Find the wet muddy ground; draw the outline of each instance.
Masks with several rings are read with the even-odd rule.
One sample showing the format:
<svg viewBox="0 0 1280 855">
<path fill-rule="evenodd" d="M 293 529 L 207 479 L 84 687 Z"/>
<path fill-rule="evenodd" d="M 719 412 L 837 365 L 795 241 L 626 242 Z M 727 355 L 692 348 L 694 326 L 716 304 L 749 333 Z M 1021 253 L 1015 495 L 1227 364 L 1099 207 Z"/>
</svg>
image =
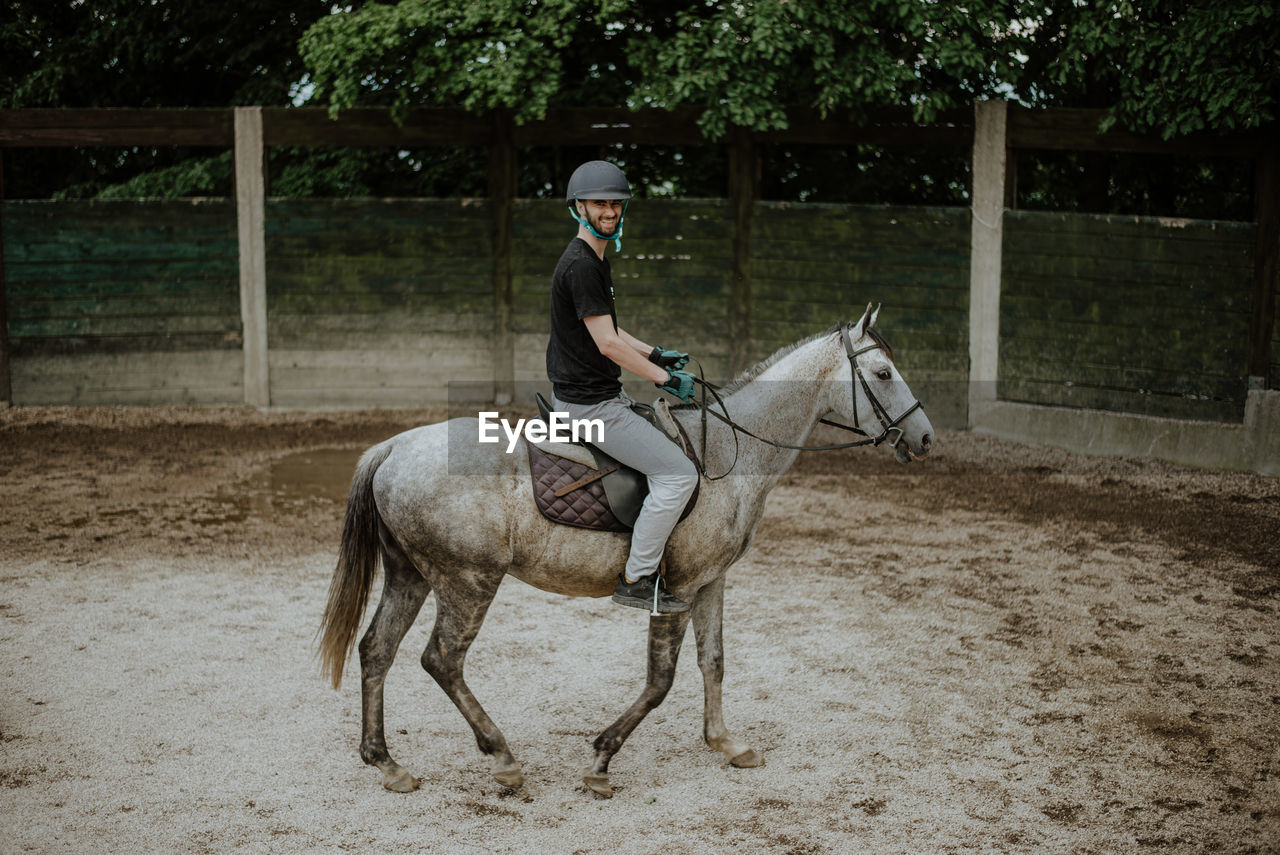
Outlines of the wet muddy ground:
<svg viewBox="0 0 1280 855">
<path fill-rule="evenodd" d="M 726 603 L 726 714 L 732 729 L 767 758 L 762 769 L 732 769 L 701 743 L 701 685 L 690 642 L 668 701 L 644 722 L 613 763 L 614 799 L 595 800 L 579 782 L 594 737 L 638 694 L 643 678 L 644 614 L 599 601 L 559 598 L 507 581 L 468 659 L 469 681 L 524 763 L 527 784 L 514 792 L 493 782 L 460 715 L 417 665 L 434 613 L 430 600 L 405 642 L 386 686 L 391 750 L 424 784 L 409 796 L 387 793 L 359 759 L 358 667 L 351 662 L 339 693 L 320 679 L 312 645 L 335 555 L 347 480 L 362 448 L 440 413 L 259 414 L 237 409 L 24 409 L 0 411 L 4 513 L 0 521 L 0 851 L 381 851 L 645 853 L 1280 852 L 1280 480 L 1133 460 L 1092 458 L 946 431 L 934 458 L 906 467 L 871 449 L 804 457 L 775 491 L 751 552 L 730 572 Z"/>
</svg>

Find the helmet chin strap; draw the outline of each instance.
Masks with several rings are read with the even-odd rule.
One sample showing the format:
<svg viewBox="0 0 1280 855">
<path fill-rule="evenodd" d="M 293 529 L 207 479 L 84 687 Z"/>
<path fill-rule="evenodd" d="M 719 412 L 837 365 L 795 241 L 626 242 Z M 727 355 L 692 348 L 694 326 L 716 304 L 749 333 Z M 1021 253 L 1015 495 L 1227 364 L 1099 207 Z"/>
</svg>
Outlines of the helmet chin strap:
<svg viewBox="0 0 1280 855">
<path fill-rule="evenodd" d="M 620 214 L 614 234 L 610 236 L 603 235 L 597 232 L 588 221 L 576 212 L 576 199 L 569 207 L 572 218 L 582 226 L 586 228 L 591 235 L 597 239 L 614 242 L 615 252 L 620 252 L 623 232 L 623 221 L 630 200 L 624 201 L 622 213 Z"/>
</svg>

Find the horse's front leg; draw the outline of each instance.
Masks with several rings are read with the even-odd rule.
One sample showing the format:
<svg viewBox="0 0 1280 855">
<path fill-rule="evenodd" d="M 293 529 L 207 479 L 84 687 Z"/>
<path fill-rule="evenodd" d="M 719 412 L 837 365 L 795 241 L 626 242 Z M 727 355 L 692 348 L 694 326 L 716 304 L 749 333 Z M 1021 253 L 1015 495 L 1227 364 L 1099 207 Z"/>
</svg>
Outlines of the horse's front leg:
<svg viewBox="0 0 1280 855">
<path fill-rule="evenodd" d="M 733 766 L 745 768 L 763 765 L 764 760 L 757 752 L 733 738 L 724 723 L 722 709 L 722 683 L 724 672 L 722 622 L 723 608 L 724 579 L 723 575 L 699 591 L 692 604 L 691 611 L 697 647 L 698 661 L 704 680 L 704 738 L 709 746 L 722 752 Z"/>
<path fill-rule="evenodd" d="M 594 763 L 583 776 L 584 783 L 594 792 L 605 797 L 611 797 L 612 791 L 608 776 L 608 766 L 611 759 L 632 732 L 649 712 L 661 704 L 672 685 L 679 652 L 689 621 L 689 612 L 650 617 L 648 644 L 648 663 L 646 684 L 639 698 L 608 728 L 593 741 L 596 752 Z"/>
</svg>

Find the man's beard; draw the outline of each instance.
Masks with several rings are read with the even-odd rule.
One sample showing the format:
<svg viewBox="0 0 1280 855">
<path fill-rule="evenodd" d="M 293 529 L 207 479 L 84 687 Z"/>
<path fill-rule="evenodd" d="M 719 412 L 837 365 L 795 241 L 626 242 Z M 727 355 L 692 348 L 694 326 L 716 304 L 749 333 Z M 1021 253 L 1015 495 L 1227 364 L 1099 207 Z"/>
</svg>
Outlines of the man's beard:
<svg viewBox="0 0 1280 855">
<path fill-rule="evenodd" d="M 615 232 L 619 222 L 619 218 L 615 218 L 607 231 L 601 224 L 604 215 L 602 214 L 597 216 L 593 221 L 588 214 L 588 220 L 591 224 L 592 228 L 600 235 L 610 236 Z"/>
</svg>

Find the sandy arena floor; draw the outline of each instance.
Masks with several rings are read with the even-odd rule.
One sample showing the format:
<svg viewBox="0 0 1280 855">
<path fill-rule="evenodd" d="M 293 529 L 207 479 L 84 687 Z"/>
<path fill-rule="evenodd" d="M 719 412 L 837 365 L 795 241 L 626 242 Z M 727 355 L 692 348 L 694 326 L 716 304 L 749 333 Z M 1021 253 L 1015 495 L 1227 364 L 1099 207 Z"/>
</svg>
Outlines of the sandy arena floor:
<svg viewBox="0 0 1280 855">
<path fill-rule="evenodd" d="M 645 614 L 505 583 L 468 660 L 468 679 L 523 763 L 527 784 L 514 792 L 494 783 L 462 717 L 417 664 L 434 616 L 429 599 L 387 680 L 387 727 L 392 752 L 424 785 L 408 796 L 386 792 L 359 758 L 359 667 L 351 661 L 340 693 L 321 680 L 312 644 L 334 563 L 346 486 L 360 449 L 439 413 L 258 414 L 244 409 L 18 409 L 1 411 L 0 628 L 0 852 L 204 852 L 677 853 L 1280 852 L 1280 480 L 1134 460 L 1098 459 L 945 431 L 935 457 L 901 468 L 881 449 L 805 457 L 774 493 L 751 553 L 730 572 L 726 601 L 726 715 L 734 732 L 764 754 L 765 767 L 735 770 L 701 743 L 701 684 L 690 636 L 673 691 L 612 762 L 614 799 L 595 799 L 579 782 L 594 737 L 632 701 L 643 685 Z"/>
</svg>

